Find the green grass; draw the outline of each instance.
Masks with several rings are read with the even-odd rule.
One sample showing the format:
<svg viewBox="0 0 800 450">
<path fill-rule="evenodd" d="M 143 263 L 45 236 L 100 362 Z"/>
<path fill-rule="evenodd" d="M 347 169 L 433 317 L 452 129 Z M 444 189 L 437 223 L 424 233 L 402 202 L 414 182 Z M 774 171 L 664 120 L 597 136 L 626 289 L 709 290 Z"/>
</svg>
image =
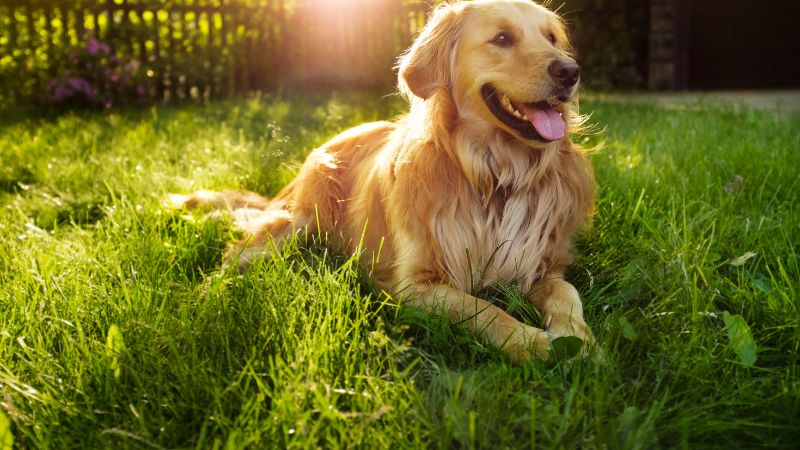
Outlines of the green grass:
<svg viewBox="0 0 800 450">
<path fill-rule="evenodd" d="M 596 131 L 580 139 L 600 149 L 592 154 L 600 187 L 593 227 L 581 236 L 569 278 L 582 293 L 588 321 L 605 357 L 554 365 L 536 361 L 518 367 L 458 327 L 411 310 L 373 291 L 350 256 L 289 244 L 283 254 L 241 275 L 219 272 L 222 251 L 235 234 L 228 224 L 168 211 L 161 205 L 166 193 L 241 187 L 273 195 L 294 173 L 307 152 L 342 129 L 364 121 L 391 117 L 405 108 L 397 98 L 363 95 L 280 97 L 107 113 L 72 113 L 56 117 L 7 112 L 0 121 L 0 444 L 5 416 L 18 448 L 266 448 L 270 447 L 499 448 L 703 448 L 794 447 L 800 440 L 800 307 L 800 205 L 800 116 L 779 118 L 767 113 L 711 107 L 680 109 L 584 101 Z M 755 365 L 744 364 L 737 343 L 751 334 L 758 349 Z M 744 320 L 744 338 L 730 338 L 724 312 Z M 507 288 L 498 300 L 514 303 L 515 293 Z M 737 190 L 724 188 L 738 175 L 744 177 Z"/>
</svg>

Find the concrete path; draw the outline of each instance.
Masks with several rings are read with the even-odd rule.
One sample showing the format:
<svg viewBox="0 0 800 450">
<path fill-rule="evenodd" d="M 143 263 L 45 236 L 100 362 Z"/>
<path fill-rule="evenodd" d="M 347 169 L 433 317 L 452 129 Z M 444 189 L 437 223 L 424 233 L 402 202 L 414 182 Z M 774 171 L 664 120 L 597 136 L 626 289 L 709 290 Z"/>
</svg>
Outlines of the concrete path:
<svg viewBox="0 0 800 450">
<path fill-rule="evenodd" d="M 643 93 L 619 94 L 590 94 L 588 98 L 600 100 L 650 103 L 665 106 L 683 106 L 721 104 L 730 105 L 734 107 L 746 106 L 769 111 L 773 111 L 781 115 L 789 115 L 800 111 L 800 90 L 782 90 L 756 91 L 725 91 L 691 92 Z"/>
</svg>

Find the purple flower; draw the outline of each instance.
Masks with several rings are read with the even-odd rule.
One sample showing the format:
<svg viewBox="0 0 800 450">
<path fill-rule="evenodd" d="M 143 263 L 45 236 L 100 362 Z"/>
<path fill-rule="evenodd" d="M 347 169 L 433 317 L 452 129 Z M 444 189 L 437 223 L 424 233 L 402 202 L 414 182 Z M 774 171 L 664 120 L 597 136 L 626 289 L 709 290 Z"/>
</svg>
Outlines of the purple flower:
<svg viewBox="0 0 800 450">
<path fill-rule="evenodd" d="M 95 91 L 88 80 L 81 78 L 65 78 L 62 82 L 54 84 L 52 99 L 55 102 L 61 102 L 78 94 L 82 94 L 86 98 L 91 100 L 95 96 Z"/>
<path fill-rule="evenodd" d="M 49 99 L 53 103 L 76 102 L 87 103 L 106 108 L 111 108 L 129 101 L 145 102 L 150 97 L 151 93 L 147 85 L 139 82 L 139 76 L 142 66 L 140 61 L 115 54 L 109 45 L 94 36 L 87 36 L 82 49 L 76 49 L 64 54 L 67 64 L 60 76 L 49 81 L 48 89 Z"/>
<path fill-rule="evenodd" d="M 141 84 L 139 84 L 136 89 L 136 91 L 138 96 L 138 100 L 140 103 L 145 101 L 148 97 L 149 96 L 147 90 L 145 86 Z"/>
<path fill-rule="evenodd" d="M 91 55 L 96 55 L 100 50 L 100 43 L 94 38 L 89 38 L 87 42 L 86 48 L 87 52 Z"/>
<path fill-rule="evenodd" d="M 91 55 L 96 55 L 100 53 L 108 54 L 110 52 L 110 48 L 107 44 L 103 43 L 92 37 L 88 39 L 86 47 L 87 52 Z"/>
<path fill-rule="evenodd" d="M 81 79 L 79 85 L 78 92 L 82 93 L 87 99 L 92 99 L 94 96 L 95 92 L 94 90 L 88 81 L 84 80 Z"/>
<path fill-rule="evenodd" d="M 73 93 L 69 88 L 62 84 L 59 84 L 54 90 L 52 100 L 55 102 L 62 102 L 65 98 L 70 97 Z"/>
</svg>

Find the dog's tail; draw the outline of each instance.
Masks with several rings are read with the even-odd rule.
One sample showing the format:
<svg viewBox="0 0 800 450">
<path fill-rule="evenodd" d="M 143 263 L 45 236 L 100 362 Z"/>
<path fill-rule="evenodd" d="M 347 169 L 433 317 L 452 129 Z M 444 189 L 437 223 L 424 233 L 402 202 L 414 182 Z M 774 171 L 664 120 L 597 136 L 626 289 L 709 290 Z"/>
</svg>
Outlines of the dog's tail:
<svg viewBox="0 0 800 450">
<path fill-rule="evenodd" d="M 242 232 L 242 237 L 230 245 L 224 259 L 223 267 L 233 265 L 244 271 L 256 260 L 265 258 L 272 250 L 281 248 L 283 244 L 297 229 L 309 225 L 306 221 L 297 222 L 288 207 L 288 202 L 279 195 L 273 201 L 252 192 L 230 190 L 218 192 L 214 191 L 200 190 L 187 195 L 171 194 L 166 201 L 173 207 L 201 211 L 212 217 L 223 215 L 231 218 L 236 228 Z"/>
<path fill-rule="evenodd" d="M 228 190 L 219 192 L 204 190 L 199 190 L 188 195 L 174 194 L 169 195 L 168 202 L 173 207 L 193 210 L 220 211 L 233 211 L 241 209 L 260 210 L 267 210 L 270 206 L 270 200 L 252 192 L 248 191 L 244 191 Z"/>
</svg>

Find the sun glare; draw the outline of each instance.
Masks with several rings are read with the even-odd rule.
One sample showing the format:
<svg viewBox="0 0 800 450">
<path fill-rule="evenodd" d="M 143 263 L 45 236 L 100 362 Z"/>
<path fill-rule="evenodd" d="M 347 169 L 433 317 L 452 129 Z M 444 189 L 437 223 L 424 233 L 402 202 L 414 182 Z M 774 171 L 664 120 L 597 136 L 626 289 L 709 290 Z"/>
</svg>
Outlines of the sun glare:
<svg viewBox="0 0 800 450">
<path fill-rule="evenodd" d="M 385 2 L 388 0 L 305 0 L 306 3 L 311 4 L 323 4 L 326 6 L 335 7 L 342 6 L 346 6 L 354 4 L 377 3 Z"/>
<path fill-rule="evenodd" d="M 299 8 L 308 7 L 320 8 L 325 10 L 340 9 L 350 9 L 354 7 L 366 7 L 375 5 L 388 3 L 390 0 L 298 0 L 296 3 Z"/>
</svg>

